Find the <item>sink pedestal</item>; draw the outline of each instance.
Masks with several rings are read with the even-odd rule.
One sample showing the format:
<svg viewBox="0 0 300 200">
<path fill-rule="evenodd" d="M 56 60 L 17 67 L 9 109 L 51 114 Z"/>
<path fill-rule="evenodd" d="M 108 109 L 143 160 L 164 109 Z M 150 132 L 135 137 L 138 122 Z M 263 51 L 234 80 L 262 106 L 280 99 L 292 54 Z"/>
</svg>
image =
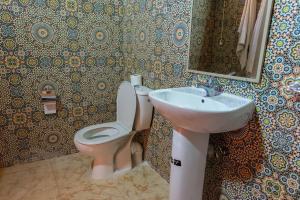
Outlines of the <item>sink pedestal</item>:
<svg viewBox="0 0 300 200">
<path fill-rule="evenodd" d="M 173 135 L 172 154 L 171 165 L 170 188 L 170 200 L 202 200 L 203 188 L 205 174 L 206 160 L 207 153 L 209 140 L 209 134 L 198 133 L 194 133 L 183 130 L 177 129 L 179 130 L 173 130 Z"/>
</svg>

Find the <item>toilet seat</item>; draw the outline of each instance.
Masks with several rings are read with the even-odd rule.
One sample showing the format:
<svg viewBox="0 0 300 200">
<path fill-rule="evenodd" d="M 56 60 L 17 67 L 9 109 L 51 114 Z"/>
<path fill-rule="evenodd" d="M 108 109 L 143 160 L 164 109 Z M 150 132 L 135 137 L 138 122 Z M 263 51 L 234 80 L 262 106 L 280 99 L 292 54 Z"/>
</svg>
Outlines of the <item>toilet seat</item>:
<svg viewBox="0 0 300 200">
<path fill-rule="evenodd" d="M 91 145 L 106 143 L 124 136 L 128 135 L 131 131 L 120 123 L 116 122 L 109 122 L 111 123 L 106 123 L 95 125 L 89 126 L 82 129 L 77 132 L 74 139 L 78 142 L 82 144 Z"/>
</svg>

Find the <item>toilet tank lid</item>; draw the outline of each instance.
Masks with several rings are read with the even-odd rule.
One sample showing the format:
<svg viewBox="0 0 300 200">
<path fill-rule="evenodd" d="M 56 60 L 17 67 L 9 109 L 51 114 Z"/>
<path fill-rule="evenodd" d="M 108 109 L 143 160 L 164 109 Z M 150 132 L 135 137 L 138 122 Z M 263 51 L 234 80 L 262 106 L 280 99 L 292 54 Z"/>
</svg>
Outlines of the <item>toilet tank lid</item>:
<svg viewBox="0 0 300 200">
<path fill-rule="evenodd" d="M 135 86 L 135 90 L 137 95 L 142 95 L 143 96 L 148 95 L 149 92 L 153 90 L 149 88 L 144 86 Z"/>
</svg>

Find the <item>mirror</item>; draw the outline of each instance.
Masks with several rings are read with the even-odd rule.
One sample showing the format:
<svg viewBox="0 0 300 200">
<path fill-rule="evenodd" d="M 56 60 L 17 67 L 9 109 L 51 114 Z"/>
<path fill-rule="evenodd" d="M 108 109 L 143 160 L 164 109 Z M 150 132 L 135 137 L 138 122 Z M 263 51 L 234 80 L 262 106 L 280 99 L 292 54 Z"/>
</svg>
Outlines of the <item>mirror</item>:
<svg viewBox="0 0 300 200">
<path fill-rule="evenodd" d="M 273 0 L 193 0 L 191 30 L 188 71 L 220 77 L 255 82 L 259 82 L 263 65 L 273 7 Z"/>
</svg>

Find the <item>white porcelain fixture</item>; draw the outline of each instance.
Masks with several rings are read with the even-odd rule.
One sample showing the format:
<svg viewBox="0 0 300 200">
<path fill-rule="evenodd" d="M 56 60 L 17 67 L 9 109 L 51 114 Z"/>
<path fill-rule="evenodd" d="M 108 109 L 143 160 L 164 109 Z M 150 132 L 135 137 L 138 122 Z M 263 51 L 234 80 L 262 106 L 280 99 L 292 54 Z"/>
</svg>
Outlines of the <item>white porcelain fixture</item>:
<svg viewBox="0 0 300 200">
<path fill-rule="evenodd" d="M 148 94 L 151 90 L 143 86 L 136 87 L 134 88 L 129 82 L 125 81 L 121 83 L 121 84 L 118 90 L 117 101 L 117 121 L 94 125 L 86 127 L 76 132 L 74 139 L 75 145 L 80 152 L 95 158 L 92 164 L 92 178 L 97 179 L 103 179 L 110 178 L 113 174 L 113 173 L 131 169 L 132 165 L 131 160 L 131 150 L 130 152 L 131 141 L 136 132 L 150 128 L 152 116 L 153 107 L 151 103 L 149 103 Z"/>
<path fill-rule="evenodd" d="M 170 191 L 170 200 L 202 200 L 202 194 L 206 162 L 206 158 L 210 133 L 220 133 L 239 129 L 245 126 L 252 117 L 255 108 L 254 101 L 223 92 L 217 96 L 207 97 L 202 96 L 204 89 L 191 87 L 186 87 L 182 88 L 176 88 L 156 90 L 149 93 L 150 100 L 159 113 L 171 122 L 173 126 L 173 140 L 171 166 Z"/>
</svg>

